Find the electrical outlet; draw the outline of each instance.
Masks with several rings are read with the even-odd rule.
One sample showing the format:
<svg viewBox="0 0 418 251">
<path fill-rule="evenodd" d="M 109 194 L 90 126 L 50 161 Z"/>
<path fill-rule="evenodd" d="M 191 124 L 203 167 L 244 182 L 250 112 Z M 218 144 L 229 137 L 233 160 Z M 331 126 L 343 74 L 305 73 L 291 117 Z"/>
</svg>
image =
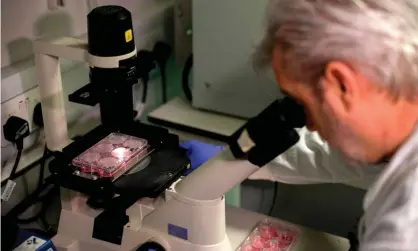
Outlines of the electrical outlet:
<svg viewBox="0 0 418 251">
<path fill-rule="evenodd" d="M 39 93 L 38 88 L 32 88 L 32 89 L 21 94 L 1 104 L 2 112 L 2 125 L 4 125 L 9 117 L 14 116 L 19 117 L 26 120 L 29 124 L 29 128 L 31 132 L 35 130 L 37 126 L 33 122 L 33 114 L 34 108 L 40 101 Z M 2 148 L 12 143 L 4 139 L 4 135 L 2 133 Z"/>
</svg>

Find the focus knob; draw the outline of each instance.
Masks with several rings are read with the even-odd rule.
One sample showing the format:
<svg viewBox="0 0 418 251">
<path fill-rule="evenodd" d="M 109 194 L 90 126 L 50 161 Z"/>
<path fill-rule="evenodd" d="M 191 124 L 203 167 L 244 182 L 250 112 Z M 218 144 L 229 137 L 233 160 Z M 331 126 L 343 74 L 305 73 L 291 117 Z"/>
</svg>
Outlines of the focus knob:
<svg viewBox="0 0 418 251">
<path fill-rule="evenodd" d="M 156 242 L 152 241 L 148 242 L 147 242 L 141 245 L 136 251 L 168 251 L 163 246 Z"/>
</svg>

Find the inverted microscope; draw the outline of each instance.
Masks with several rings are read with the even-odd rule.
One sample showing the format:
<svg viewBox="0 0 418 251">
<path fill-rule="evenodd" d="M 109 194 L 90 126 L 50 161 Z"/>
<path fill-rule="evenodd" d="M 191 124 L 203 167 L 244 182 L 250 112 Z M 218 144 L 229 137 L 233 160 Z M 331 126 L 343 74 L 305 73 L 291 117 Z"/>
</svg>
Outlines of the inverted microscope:
<svg viewBox="0 0 418 251">
<path fill-rule="evenodd" d="M 305 126 L 305 116 L 302 107 L 290 98 L 275 101 L 257 116 L 251 119 L 228 140 L 229 146 L 215 158 L 209 161 L 187 176 L 182 176 L 190 166 L 185 150 L 179 147 L 179 138 L 165 129 L 135 121 L 133 107 L 132 86 L 142 79 L 147 79 L 153 61 L 142 57 L 136 50 L 132 28 L 132 19 L 129 11 L 119 6 L 100 6 L 91 11 L 88 16 L 88 41 L 70 38 L 41 39 L 35 42 L 35 56 L 42 102 L 42 108 L 47 146 L 54 154 L 55 158 L 50 165 L 53 181 L 61 187 L 61 211 L 58 233 L 52 240 L 58 250 L 87 250 L 91 251 L 116 250 L 173 251 L 235 251 L 248 234 L 247 229 L 232 228 L 228 222 L 232 210 L 225 207 L 224 194 L 263 166 L 298 142 L 299 137 L 294 128 Z M 59 64 L 59 57 L 86 62 L 90 65 L 90 84 L 70 96 L 71 101 L 91 105 L 100 104 L 101 125 L 74 141 L 68 139 L 67 125 Z"/>
</svg>

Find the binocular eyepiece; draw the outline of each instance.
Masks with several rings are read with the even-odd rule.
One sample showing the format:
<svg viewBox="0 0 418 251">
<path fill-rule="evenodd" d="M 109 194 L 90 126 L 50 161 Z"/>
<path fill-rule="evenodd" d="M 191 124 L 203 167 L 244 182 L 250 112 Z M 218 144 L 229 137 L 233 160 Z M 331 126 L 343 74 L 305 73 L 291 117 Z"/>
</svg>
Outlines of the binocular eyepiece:
<svg viewBox="0 0 418 251">
<path fill-rule="evenodd" d="M 303 107 L 290 97 L 287 97 L 281 100 L 276 100 L 258 115 L 250 120 L 230 138 L 229 144 L 232 152 L 236 158 L 246 158 L 252 163 L 258 166 L 263 166 L 294 145 L 299 141 L 299 136 L 295 129 L 305 126 L 306 120 L 306 116 Z"/>
</svg>

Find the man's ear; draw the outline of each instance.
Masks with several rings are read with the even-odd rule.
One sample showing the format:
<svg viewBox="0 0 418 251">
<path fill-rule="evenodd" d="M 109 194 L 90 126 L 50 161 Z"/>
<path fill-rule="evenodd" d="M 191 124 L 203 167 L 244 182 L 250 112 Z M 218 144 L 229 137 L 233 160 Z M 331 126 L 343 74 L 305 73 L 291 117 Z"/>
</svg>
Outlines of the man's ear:
<svg viewBox="0 0 418 251">
<path fill-rule="evenodd" d="M 329 63 L 326 67 L 324 72 L 324 76 L 321 83 L 324 95 L 327 95 L 328 99 L 336 106 L 347 111 L 349 111 L 354 103 L 358 95 L 357 74 L 351 67 L 344 63 L 335 61 Z"/>
</svg>

